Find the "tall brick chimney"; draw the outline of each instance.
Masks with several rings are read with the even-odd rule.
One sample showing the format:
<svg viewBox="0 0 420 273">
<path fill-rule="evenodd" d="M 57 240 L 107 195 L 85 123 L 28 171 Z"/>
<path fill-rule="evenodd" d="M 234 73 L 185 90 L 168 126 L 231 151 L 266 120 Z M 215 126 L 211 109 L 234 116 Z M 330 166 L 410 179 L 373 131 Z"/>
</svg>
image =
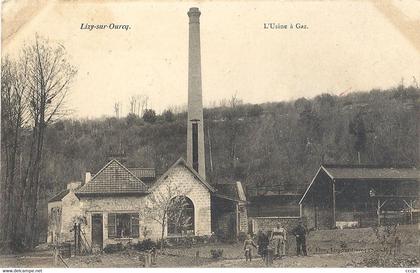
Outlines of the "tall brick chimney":
<svg viewBox="0 0 420 273">
<path fill-rule="evenodd" d="M 189 58 L 188 81 L 188 113 L 187 136 L 187 163 L 195 169 L 199 173 L 201 177 L 206 178 L 205 169 L 205 159 L 204 138 L 203 117 L 202 91 L 201 70 L 200 36 L 200 25 L 199 18 L 201 14 L 198 8 L 193 7 L 188 11 L 189 21 Z"/>
</svg>

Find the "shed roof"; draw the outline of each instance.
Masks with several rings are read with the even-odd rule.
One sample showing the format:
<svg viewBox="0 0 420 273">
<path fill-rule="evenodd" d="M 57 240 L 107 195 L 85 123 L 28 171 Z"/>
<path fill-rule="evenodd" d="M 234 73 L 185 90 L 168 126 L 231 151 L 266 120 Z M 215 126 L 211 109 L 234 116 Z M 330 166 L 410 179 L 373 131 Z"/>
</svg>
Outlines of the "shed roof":
<svg viewBox="0 0 420 273">
<path fill-rule="evenodd" d="M 225 199 L 241 203 L 248 203 L 242 184 L 240 181 L 236 181 L 238 182 L 222 183 L 213 185 L 216 188 L 216 192 L 213 193 L 213 195 L 219 198 Z"/>
<path fill-rule="evenodd" d="M 79 189 L 76 193 L 77 196 L 84 195 L 97 195 L 106 194 L 104 195 L 133 194 L 148 193 L 148 188 L 140 179 L 124 166 L 119 162 L 115 159 L 113 159 L 103 168 L 87 183 Z"/>
<path fill-rule="evenodd" d="M 398 167 L 390 167 L 366 165 L 321 165 L 301 199 L 299 203 L 302 203 L 312 186 L 315 182 L 318 175 L 321 171 L 325 173 L 332 179 L 337 181 L 344 180 L 349 181 L 360 182 L 372 180 L 381 181 L 396 181 L 394 182 L 413 181 L 420 182 L 420 170 L 416 168 Z"/>
<path fill-rule="evenodd" d="M 321 166 L 332 179 L 347 179 L 370 180 L 372 179 L 377 180 L 383 179 L 402 180 L 420 180 L 420 170 L 415 168 L 396 168 L 388 167 L 366 166 L 354 166 L 346 165 L 342 166 L 338 165 L 325 165 Z"/>
<path fill-rule="evenodd" d="M 48 201 L 49 203 L 52 202 L 60 201 L 71 191 L 68 189 L 64 189 L 66 190 L 63 190 L 54 196 L 50 199 Z"/>
</svg>

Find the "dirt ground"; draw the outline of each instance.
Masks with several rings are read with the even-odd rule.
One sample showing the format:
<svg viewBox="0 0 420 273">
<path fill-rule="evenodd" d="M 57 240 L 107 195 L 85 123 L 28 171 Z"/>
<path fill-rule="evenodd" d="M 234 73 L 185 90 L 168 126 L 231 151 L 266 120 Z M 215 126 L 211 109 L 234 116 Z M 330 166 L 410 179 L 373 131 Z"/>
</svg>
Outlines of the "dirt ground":
<svg viewBox="0 0 420 273">
<path fill-rule="evenodd" d="M 420 239 L 419 235 L 420 225 L 398 227 L 397 235 L 401 240 L 401 250 L 396 254 L 380 250 L 387 244 L 377 238 L 372 228 L 345 230 L 325 230 L 311 232 L 307 238 L 308 252 L 308 257 L 295 257 L 295 244 L 293 238 L 289 238 L 287 256 L 281 259 L 275 259 L 271 267 L 405 267 L 419 267 L 419 259 Z M 254 257 L 252 262 L 245 262 L 241 243 L 229 244 L 216 243 L 189 247 L 168 248 L 157 257 L 156 267 L 266 267 L 260 257 Z M 64 259 L 64 263 L 60 262 L 56 267 L 100 267 L 144 267 L 144 254 L 133 250 L 125 250 L 111 255 L 103 253 L 94 255 L 72 257 Z M 0 267 L 33 267 L 37 268 L 54 267 L 54 263 L 51 250 L 43 249 L 28 253 L 16 255 L 6 255 L 0 256 Z M 213 259 L 210 254 L 213 249 L 223 250 L 223 256 L 218 259 Z"/>
</svg>

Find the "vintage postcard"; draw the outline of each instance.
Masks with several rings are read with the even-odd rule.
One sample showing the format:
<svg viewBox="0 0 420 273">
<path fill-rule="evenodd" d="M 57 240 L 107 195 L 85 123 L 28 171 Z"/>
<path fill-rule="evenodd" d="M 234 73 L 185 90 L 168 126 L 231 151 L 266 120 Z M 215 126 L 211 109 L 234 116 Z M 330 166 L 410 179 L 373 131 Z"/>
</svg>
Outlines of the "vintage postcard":
<svg viewBox="0 0 420 273">
<path fill-rule="evenodd" d="M 1 20 L 1 166 L 0 265 L 4 272 L 20 272 L 27 267 L 39 272 L 63 268 L 118 268 L 123 271 L 145 268 L 304 268 L 312 270 L 323 268 L 392 268 L 413 273 L 419 268 L 420 170 L 420 1 L 189 1 L 3 0 Z"/>
</svg>

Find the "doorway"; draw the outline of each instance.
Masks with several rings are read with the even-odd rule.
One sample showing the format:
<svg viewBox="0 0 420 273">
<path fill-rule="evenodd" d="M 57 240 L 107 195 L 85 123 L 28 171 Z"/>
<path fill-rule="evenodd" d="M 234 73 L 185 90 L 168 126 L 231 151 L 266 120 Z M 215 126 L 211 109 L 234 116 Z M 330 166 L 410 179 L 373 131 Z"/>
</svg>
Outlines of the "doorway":
<svg viewBox="0 0 420 273">
<path fill-rule="evenodd" d="M 101 250 L 103 247 L 103 218 L 102 214 L 93 214 L 92 217 L 92 247 L 99 247 Z"/>
</svg>

